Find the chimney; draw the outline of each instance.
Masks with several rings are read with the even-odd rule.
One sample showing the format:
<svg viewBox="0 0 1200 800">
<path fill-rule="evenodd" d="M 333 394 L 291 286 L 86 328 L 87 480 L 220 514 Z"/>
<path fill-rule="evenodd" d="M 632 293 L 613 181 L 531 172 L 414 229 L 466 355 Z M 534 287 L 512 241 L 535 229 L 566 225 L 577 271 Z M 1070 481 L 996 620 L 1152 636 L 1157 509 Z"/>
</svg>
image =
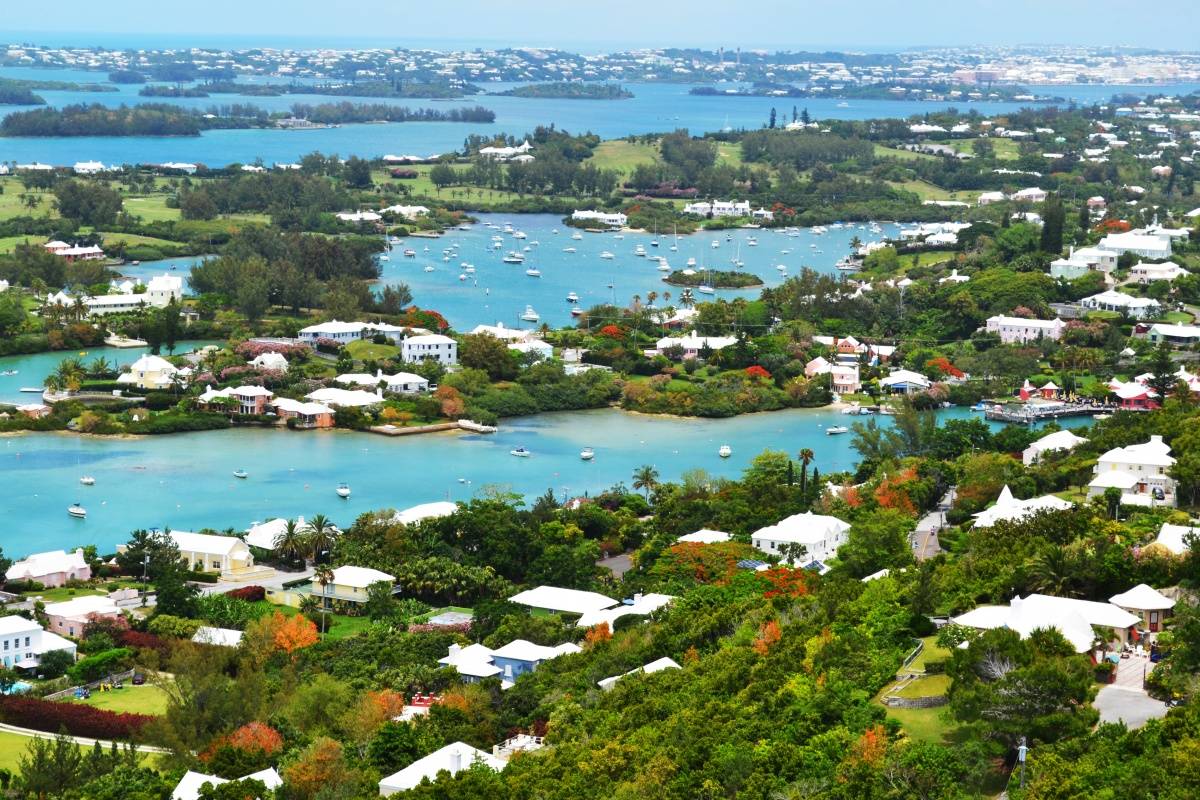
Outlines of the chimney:
<svg viewBox="0 0 1200 800">
<path fill-rule="evenodd" d="M 377 388 L 376 391 L 376 396 L 382 400 L 383 394 L 382 388 Z"/>
<path fill-rule="evenodd" d="M 633 595 L 633 600 L 635 604 L 640 603 L 643 598 L 643 594 L 639 592 Z"/>
<path fill-rule="evenodd" d="M 377 368 L 377 372 L 376 376 L 377 380 L 381 380 L 383 377 L 382 369 L 381 368 Z"/>
<path fill-rule="evenodd" d="M 1163 443 L 1162 436 L 1160 435 L 1152 435 L 1150 438 L 1150 443 L 1160 445 Z"/>
<path fill-rule="evenodd" d="M 462 753 L 457 750 L 455 750 L 450 753 L 449 760 L 449 770 L 452 774 L 456 773 L 462 769 Z"/>
<path fill-rule="evenodd" d="M 454 656 L 462 650 L 461 645 L 455 643 L 448 646 L 448 656 Z"/>
</svg>

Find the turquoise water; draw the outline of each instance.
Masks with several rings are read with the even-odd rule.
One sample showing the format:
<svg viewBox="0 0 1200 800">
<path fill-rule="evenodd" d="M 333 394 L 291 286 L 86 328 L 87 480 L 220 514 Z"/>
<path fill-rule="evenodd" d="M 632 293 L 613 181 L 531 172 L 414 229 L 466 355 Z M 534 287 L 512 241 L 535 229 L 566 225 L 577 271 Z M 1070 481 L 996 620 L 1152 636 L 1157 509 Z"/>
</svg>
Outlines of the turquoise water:
<svg viewBox="0 0 1200 800">
<path fill-rule="evenodd" d="M 653 463 L 663 480 L 676 480 L 686 471 L 700 467 L 713 475 L 736 477 L 763 449 L 783 449 L 793 454 L 808 446 L 818 454 L 815 465 L 823 474 L 851 468 L 857 461 L 849 435 L 826 436 L 825 427 L 848 423 L 849 418 L 833 410 L 794 410 L 713 420 L 641 416 L 608 409 L 503 420 L 500 432 L 491 436 L 452 433 L 393 438 L 340 431 L 308 432 L 248 429 L 111 440 L 67 434 L 27 434 L 0 438 L 0 513 L 6 521 L 0 540 L 6 556 L 93 542 L 105 550 L 125 540 L 132 528 L 169 526 L 176 529 L 247 527 L 252 521 L 324 513 L 344 527 L 365 511 L 442 500 L 468 500 L 485 486 L 502 486 L 532 498 L 550 489 L 560 497 L 594 493 L 622 481 L 629 485 L 634 468 Z M 69 518 L 65 509 L 77 501 L 88 509 L 87 520 Z M 338 499 L 334 490 L 343 480 L 353 488 L 350 500 Z M 581 462 L 577 453 L 586 445 L 595 448 L 595 461 Z M 941 411 L 943 419 L 970 417 L 967 409 Z M 522 459 L 508 454 L 516 446 L 528 447 L 533 456 Z M 722 460 L 716 452 L 723 443 L 733 447 L 733 457 Z M 94 475 L 97 484 L 86 488 L 77 482 L 82 474 Z M 233 470 L 247 469 L 249 479 L 234 479 Z"/>
<path fill-rule="evenodd" d="M 356 99 L 363 102 L 386 102 L 413 107 L 445 107 L 480 104 L 497 112 L 495 124 L 418 122 L 384 125 L 345 125 L 338 128 L 304 131 L 267 130 L 211 131 L 199 137 L 166 138 L 74 137 L 0 140 L 0 160 L 33 161 L 62 164 L 94 159 L 113 164 L 185 161 L 217 166 L 261 158 L 268 163 L 292 161 L 312 151 L 369 157 L 403 153 L 429 155 L 458 149 L 467 135 L 522 134 L 551 123 L 573 132 L 591 131 L 607 139 L 684 127 L 695 133 L 718 130 L 724 126 L 758 128 L 765 124 L 772 107 L 789 117 L 792 105 L 807 109 L 815 119 L 863 119 L 919 115 L 955 105 L 987 115 L 1016 111 L 1022 104 L 993 102 L 945 105 L 915 101 L 851 100 L 843 107 L 837 99 L 737 98 L 688 95 L 690 84 L 630 84 L 634 99 L 613 102 L 480 96 L 453 101 Z M 229 95 L 206 98 L 153 98 L 154 102 L 169 102 L 193 109 L 245 101 L 273 111 L 286 110 L 293 104 L 357 100 L 306 95 L 250 98 Z M 77 103 L 130 104 L 150 100 L 136 95 L 140 87 L 126 85 L 111 93 L 39 91 L 52 107 Z M 1104 101 L 1118 91 L 1186 93 L 1198 87 L 1182 84 L 1150 87 L 1080 86 L 1053 87 L 1053 93 L 1082 102 Z M 56 79 L 92 82 L 104 79 L 100 73 L 8 68 L 0 69 L 0 77 Z M 501 90 L 510 84 L 488 84 L 487 91 Z M 28 107 L 10 106 L 4 112 L 23 110 Z"/>
</svg>

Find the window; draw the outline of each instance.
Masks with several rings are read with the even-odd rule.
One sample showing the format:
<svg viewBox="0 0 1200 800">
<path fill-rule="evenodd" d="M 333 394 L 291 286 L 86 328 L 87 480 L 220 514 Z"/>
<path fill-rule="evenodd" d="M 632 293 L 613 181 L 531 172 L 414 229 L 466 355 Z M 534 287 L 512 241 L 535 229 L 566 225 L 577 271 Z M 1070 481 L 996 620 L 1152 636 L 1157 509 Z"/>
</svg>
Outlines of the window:
<svg viewBox="0 0 1200 800">
<path fill-rule="evenodd" d="M 25 646 L 28 647 L 30 646 L 30 637 L 26 635 L 24 642 Z"/>
<path fill-rule="evenodd" d="M 4 650 L 7 651 L 9 650 L 9 646 L 10 644 L 8 640 L 4 640 Z"/>
<path fill-rule="evenodd" d="M 212 564 L 212 568 L 215 569 L 220 569 L 221 567 L 221 562 L 218 560 L 213 560 Z"/>
</svg>

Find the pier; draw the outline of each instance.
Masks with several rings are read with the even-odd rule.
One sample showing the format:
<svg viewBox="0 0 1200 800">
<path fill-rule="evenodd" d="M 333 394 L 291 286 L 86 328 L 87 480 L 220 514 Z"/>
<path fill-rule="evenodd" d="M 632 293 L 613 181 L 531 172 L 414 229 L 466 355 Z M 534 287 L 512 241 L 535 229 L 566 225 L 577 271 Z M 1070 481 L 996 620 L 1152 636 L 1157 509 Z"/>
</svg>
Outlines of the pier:
<svg viewBox="0 0 1200 800">
<path fill-rule="evenodd" d="M 1119 409 L 1113 406 L 1073 403 L 1063 404 L 1025 405 L 1014 408 L 1007 406 L 989 406 L 984 411 L 986 420 L 1017 424 L 1033 424 L 1045 421 L 1071 417 L 1090 416 L 1100 413 L 1111 413 Z"/>
</svg>

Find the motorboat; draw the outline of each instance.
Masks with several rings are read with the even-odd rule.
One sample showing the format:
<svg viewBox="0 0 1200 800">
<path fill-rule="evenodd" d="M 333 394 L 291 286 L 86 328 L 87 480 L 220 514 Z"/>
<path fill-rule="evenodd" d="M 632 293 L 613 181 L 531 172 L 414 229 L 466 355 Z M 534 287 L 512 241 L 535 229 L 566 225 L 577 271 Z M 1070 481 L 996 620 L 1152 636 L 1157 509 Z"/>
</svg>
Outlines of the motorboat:
<svg viewBox="0 0 1200 800">
<path fill-rule="evenodd" d="M 390 261 L 390 256 L 380 254 L 379 259 L 381 261 Z"/>
<path fill-rule="evenodd" d="M 590 461 L 594 458 L 595 454 L 593 449 L 589 447 L 584 447 L 580 452 L 580 456 L 581 460 L 586 461 Z"/>
<path fill-rule="evenodd" d="M 522 446 L 520 446 L 510 450 L 510 455 L 521 458 L 526 458 L 530 456 L 531 452 L 526 448 Z"/>
<path fill-rule="evenodd" d="M 698 264 L 694 257 L 689 257 L 686 262 L 688 267 L 694 267 Z"/>
<path fill-rule="evenodd" d="M 826 429 L 826 435 L 836 435 L 848 433 L 850 429 L 845 426 L 832 426 Z"/>
<path fill-rule="evenodd" d="M 671 268 L 666 258 L 660 258 L 658 264 L 657 271 L 668 272 L 672 269 Z"/>
<path fill-rule="evenodd" d="M 577 251 L 575 247 L 571 247 L 570 246 L 563 248 L 563 252 L 566 253 L 576 253 Z"/>
<path fill-rule="evenodd" d="M 712 240 L 711 244 L 710 245 L 712 249 L 717 249 L 721 246 L 719 240 Z"/>
<path fill-rule="evenodd" d="M 341 498 L 345 499 L 350 497 L 351 493 L 350 487 L 345 483 L 340 483 L 336 489 L 336 494 Z"/>
<path fill-rule="evenodd" d="M 86 518 L 87 510 L 78 503 L 76 503 L 68 507 L 67 513 L 72 517 L 81 519 Z"/>
<path fill-rule="evenodd" d="M 468 276 L 464 273 L 460 273 L 458 277 L 459 282 L 460 281 L 466 281 Z"/>
<path fill-rule="evenodd" d="M 576 303 L 579 301 L 579 297 L 577 293 L 572 291 L 567 294 L 566 298 L 567 302 L 572 303 Z"/>
<path fill-rule="evenodd" d="M 89 475 L 85 475 L 79 478 L 79 483 L 85 486 L 93 486 L 95 483 L 95 478 Z"/>
<path fill-rule="evenodd" d="M 475 274 L 476 268 L 472 265 L 468 264 L 463 268 L 463 272 L 467 274 Z"/>
<path fill-rule="evenodd" d="M 248 478 L 248 472 L 244 469 L 239 468 L 233 472 L 233 477 L 240 479 L 244 479 Z"/>
<path fill-rule="evenodd" d="M 747 240 L 747 246 L 753 247 L 758 245 L 758 240 L 754 237 L 749 237 Z"/>
<path fill-rule="evenodd" d="M 615 257 L 613 253 L 609 251 L 602 251 L 599 256 L 601 259 L 610 260 L 614 259 Z"/>
<path fill-rule="evenodd" d="M 719 447 L 718 451 L 718 455 L 722 458 L 729 458 L 732 454 L 732 449 L 728 444 L 724 444 Z"/>
<path fill-rule="evenodd" d="M 583 238 L 582 234 L 577 231 L 572 234 L 571 239 L 577 241 L 582 240 Z"/>
<path fill-rule="evenodd" d="M 534 277 L 541 277 L 542 273 L 539 269 L 535 267 L 531 267 L 526 270 L 525 273 L 527 276 Z"/>
<path fill-rule="evenodd" d="M 527 305 L 521 316 L 521 319 L 528 322 L 537 322 L 540 318 L 536 311 L 535 311 L 531 305 Z"/>
<path fill-rule="evenodd" d="M 643 257 L 646 256 L 646 251 L 644 246 L 640 244 L 635 246 L 634 253 L 637 256 Z"/>
<path fill-rule="evenodd" d="M 40 394 L 44 390 L 40 387 L 22 387 L 18 390 L 23 393 L 36 393 Z"/>
<path fill-rule="evenodd" d="M 405 249 L 403 252 L 404 257 L 409 258 L 416 258 L 416 250 L 409 248 L 411 249 Z"/>
<path fill-rule="evenodd" d="M 503 263 L 518 264 L 523 263 L 525 259 L 524 255 L 519 252 L 511 251 L 502 258 Z"/>
<path fill-rule="evenodd" d="M 583 309 L 577 306 L 571 309 L 570 313 L 573 317 L 577 317 L 582 315 L 585 313 Z"/>
<path fill-rule="evenodd" d="M 512 234 L 514 239 L 520 239 L 522 240 L 527 238 L 527 235 L 522 231 L 517 231 Z"/>
<path fill-rule="evenodd" d="M 424 267 L 424 272 L 429 273 L 435 271 L 435 267 L 431 265 L 426 265 L 428 266 Z"/>
</svg>

